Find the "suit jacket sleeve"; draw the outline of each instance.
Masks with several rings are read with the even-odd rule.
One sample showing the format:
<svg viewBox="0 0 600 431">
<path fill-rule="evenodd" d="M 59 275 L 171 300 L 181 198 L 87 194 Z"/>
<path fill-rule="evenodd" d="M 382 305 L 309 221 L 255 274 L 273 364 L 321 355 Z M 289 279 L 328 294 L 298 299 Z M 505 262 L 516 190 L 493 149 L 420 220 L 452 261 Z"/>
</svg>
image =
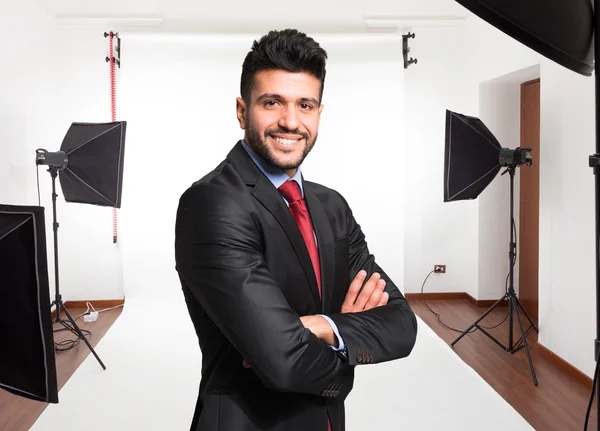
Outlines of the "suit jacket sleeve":
<svg viewBox="0 0 600 431">
<path fill-rule="evenodd" d="M 387 305 L 356 313 L 338 313 L 329 315 L 336 324 L 347 349 L 350 365 L 379 363 L 409 356 L 416 342 L 417 328 L 416 318 L 408 303 L 400 291 L 383 270 L 375 261 L 374 256 L 370 253 L 363 233 L 347 203 L 342 197 L 347 209 L 348 218 L 347 222 L 349 242 L 349 260 L 350 280 L 353 280 L 360 270 L 364 269 L 367 273 L 367 279 L 375 272 L 379 273 L 386 282 L 385 292 L 389 294 Z"/>
<path fill-rule="evenodd" d="M 253 370 L 266 386 L 276 390 L 324 395 L 333 391 L 346 396 L 344 383 L 352 369 L 346 358 L 321 342 L 312 332 L 304 327 L 298 314 L 290 308 L 280 288 L 273 279 L 263 259 L 260 227 L 240 203 L 240 196 L 235 196 L 219 187 L 211 184 L 199 184 L 187 190 L 181 197 L 177 213 L 175 247 L 176 267 L 180 277 L 228 340 L 252 366 Z"/>
</svg>

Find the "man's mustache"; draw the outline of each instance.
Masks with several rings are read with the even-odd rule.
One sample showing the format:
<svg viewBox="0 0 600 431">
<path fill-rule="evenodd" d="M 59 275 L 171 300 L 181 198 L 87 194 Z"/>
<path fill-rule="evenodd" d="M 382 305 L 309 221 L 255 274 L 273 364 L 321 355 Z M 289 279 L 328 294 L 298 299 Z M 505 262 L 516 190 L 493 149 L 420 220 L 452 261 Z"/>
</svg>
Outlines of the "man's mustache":
<svg viewBox="0 0 600 431">
<path fill-rule="evenodd" d="M 308 134 L 305 132 L 301 132 L 298 130 L 291 130 L 279 128 L 277 129 L 267 129 L 265 132 L 265 138 L 273 134 L 288 134 L 299 135 L 303 137 L 304 139 L 308 140 Z"/>
</svg>

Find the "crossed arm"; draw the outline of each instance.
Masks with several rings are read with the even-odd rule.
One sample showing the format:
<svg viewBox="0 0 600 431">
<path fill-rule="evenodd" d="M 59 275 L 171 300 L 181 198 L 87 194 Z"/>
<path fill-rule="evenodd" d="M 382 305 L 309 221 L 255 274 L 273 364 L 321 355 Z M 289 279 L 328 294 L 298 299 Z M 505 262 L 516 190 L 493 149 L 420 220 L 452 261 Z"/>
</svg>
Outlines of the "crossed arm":
<svg viewBox="0 0 600 431">
<path fill-rule="evenodd" d="M 175 248 L 177 270 L 210 317 L 232 344 L 253 367 L 254 371 L 267 387 L 282 391 L 301 392 L 319 395 L 330 385 L 342 382 L 351 375 L 353 366 L 358 362 L 353 358 L 345 359 L 326 345 L 322 340 L 303 324 L 302 317 L 290 308 L 281 290 L 270 274 L 262 256 L 258 227 L 234 196 L 225 196 L 223 189 L 207 184 L 202 184 L 188 189 L 181 198 L 177 214 Z M 380 358 L 400 357 L 409 353 L 414 341 L 416 326 L 412 330 L 408 309 L 403 308 L 400 291 L 387 279 L 386 291 L 390 299 L 387 305 L 361 313 L 342 313 L 330 316 L 338 327 L 351 355 L 366 347 L 368 340 L 386 339 Z M 360 244 L 352 244 L 355 250 L 352 267 L 363 266 L 367 273 L 375 272 L 376 265 L 360 253 Z M 382 335 L 392 333 L 398 328 L 407 332 L 394 334 L 392 338 L 406 340 L 400 343 Z M 351 234 L 360 242 L 359 230 Z"/>
</svg>

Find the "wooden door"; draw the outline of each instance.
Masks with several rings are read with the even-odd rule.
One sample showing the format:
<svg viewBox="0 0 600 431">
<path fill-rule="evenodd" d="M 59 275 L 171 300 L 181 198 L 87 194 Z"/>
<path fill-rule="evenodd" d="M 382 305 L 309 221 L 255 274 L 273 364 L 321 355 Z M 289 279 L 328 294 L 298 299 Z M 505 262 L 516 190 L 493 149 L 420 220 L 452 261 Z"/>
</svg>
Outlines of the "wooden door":
<svg viewBox="0 0 600 431">
<path fill-rule="evenodd" d="M 540 144 L 540 79 L 521 84 L 521 141 L 520 146 L 523 148 L 532 147 L 532 166 L 528 167 L 523 164 L 520 168 L 520 223 L 517 248 L 518 248 L 519 278 L 519 298 L 530 316 L 537 320 L 538 316 L 538 296 L 539 240 L 539 200 Z M 525 329 L 529 325 L 523 315 Z"/>
</svg>

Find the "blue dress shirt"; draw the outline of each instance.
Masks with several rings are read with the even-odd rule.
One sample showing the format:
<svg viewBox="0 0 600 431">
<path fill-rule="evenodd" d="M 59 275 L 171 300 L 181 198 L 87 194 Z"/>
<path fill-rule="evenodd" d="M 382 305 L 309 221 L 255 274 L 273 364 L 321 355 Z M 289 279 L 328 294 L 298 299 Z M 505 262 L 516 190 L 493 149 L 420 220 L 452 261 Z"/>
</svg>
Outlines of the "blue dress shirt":
<svg viewBox="0 0 600 431">
<path fill-rule="evenodd" d="M 242 144 L 244 148 L 255 163 L 264 174 L 272 183 L 277 190 L 284 183 L 289 180 L 293 180 L 298 183 L 302 196 L 304 196 L 301 172 L 301 167 L 299 166 L 294 176 L 291 179 L 284 171 L 269 164 L 257 154 L 242 140 Z M 339 342 L 339 346 L 330 346 L 333 350 L 341 351 L 345 349 L 345 345 L 337 327 L 333 320 L 327 316 L 319 314 L 322 317 L 328 321 L 334 332 Z M 289 202 L 282 196 L 282 198 L 289 208 Z"/>
</svg>

